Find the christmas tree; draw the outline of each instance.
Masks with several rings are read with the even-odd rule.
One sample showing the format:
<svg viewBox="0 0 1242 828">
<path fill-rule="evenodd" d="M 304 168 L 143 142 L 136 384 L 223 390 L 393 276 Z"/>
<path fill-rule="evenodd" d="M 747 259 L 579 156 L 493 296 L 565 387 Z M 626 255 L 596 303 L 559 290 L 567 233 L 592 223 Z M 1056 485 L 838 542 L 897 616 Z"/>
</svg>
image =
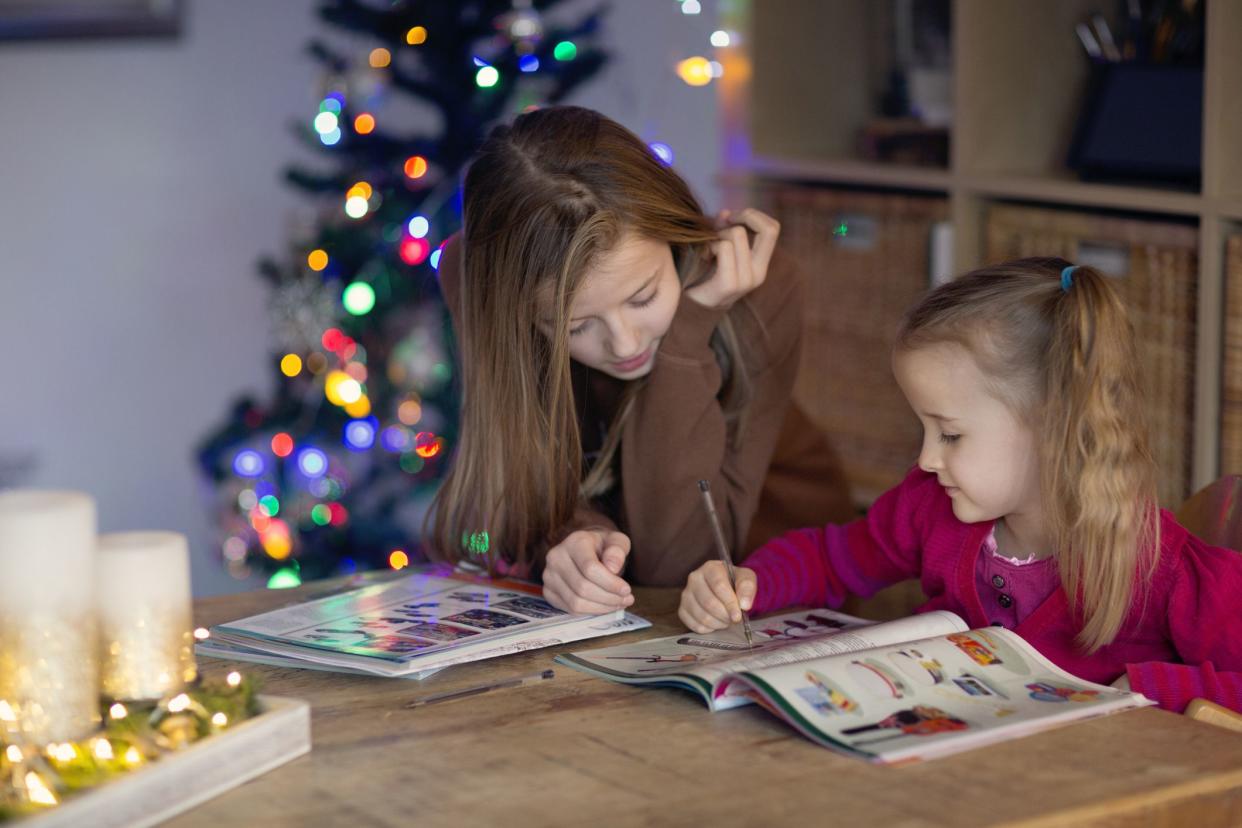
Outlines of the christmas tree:
<svg viewBox="0 0 1242 828">
<path fill-rule="evenodd" d="M 244 397 L 197 451 L 201 467 L 211 481 L 223 558 L 238 579 L 262 572 L 272 587 L 297 585 L 303 579 L 383 566 L 400 568 L 420 558 L 418 539 L 423 515 L 442 475 L 455 435 L 456 391 L 447 317 L 435 277 L 441 245 L 460 225 L 460 180 L 463 167 L 490 127 L 528 108 L 557 102 L 599 70 L 606 57 L 596 44 L 602 7 L 568 25 L 555 24 L 548 12 L 561 0 L 492 0 L 375 2 L 336 0 L 319 5 L 325 23 L 352 34 L 346 50 L 315 40 L 308 51 L 322 68 L 318 106 L 295 131 L 324 158 L 321 169 L 290 168 L 285 177 L 313 203 L 314 223 L 292 241 L 287 257 L 262 261 L 258 271 L 271 286 L 270 306 L 277 350 L 270 356 L 276 389 L 267 403 Z"/>
</svg>

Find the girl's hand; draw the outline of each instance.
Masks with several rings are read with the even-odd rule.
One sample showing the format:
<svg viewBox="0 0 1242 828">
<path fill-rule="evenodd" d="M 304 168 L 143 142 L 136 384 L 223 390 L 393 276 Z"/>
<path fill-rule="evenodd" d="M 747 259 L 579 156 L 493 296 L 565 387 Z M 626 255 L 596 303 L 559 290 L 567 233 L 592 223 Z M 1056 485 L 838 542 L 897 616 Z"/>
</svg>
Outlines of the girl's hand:
<svg viewBox="0 0 1242 828">
<path fill-rule="evenodd" d="M 630 586 L 619 574 L 630 550 L 631 540 L 621 532 L 598 529 L 576 530 L 548 552 L 543 573 L 544 598 L 557 607 L 572 613 L 601 614 L 629 606 L 634 600 Z"/>
<path fill-rule="evenodd" d="M 751 608 L 756 591 L 757 579 L 753 570 L 740 566 L 734 566 L 737 588 L 736 596 L 730 585 L 728 575 L 724 565 L 721 561 L 709 561 L 690 574 L 682 594 L 678 615 L 687 628 L 697 633 L 706 633 L 726 628 L 742 620 L 742 612 Z"/>
<path fill-rule="evenodd" d="M 721 231 L 721 240 L 711 245 L 716 259 L 716 270 L 708 279 L 684 291 L 690 298 L 704 307 L 726 309 L 739 299 L 760 286 L 764 281 L 781 227 L 775 219 L 753 208 L 747 208 L 734 216 L 723 210 L 718 219 L 724 227 Z M 747 229 L 755 233 L 753 245 L 748 242 Z"/>
</svg>

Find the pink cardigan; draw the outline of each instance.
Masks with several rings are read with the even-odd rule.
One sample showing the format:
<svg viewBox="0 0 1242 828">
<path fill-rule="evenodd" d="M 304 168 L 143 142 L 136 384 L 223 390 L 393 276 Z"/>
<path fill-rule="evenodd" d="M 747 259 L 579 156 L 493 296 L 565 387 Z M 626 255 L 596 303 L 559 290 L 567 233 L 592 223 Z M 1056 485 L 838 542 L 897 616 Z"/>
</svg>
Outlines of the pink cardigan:
<svg viewBox="0 0 1242 828">
<path fill-rule="evenodd" d="M 1242 711 L 1242 672 L 1242 654 L 1242 554 L 1203 543 L 1178 524 L 1169 512 L 1161 511 L 1161 559 L 1147 589 L 1137 589 L 1128 617 L 1114 642 L 1090 655 L 1082 653 L 1073 642 L 1079 626 L 1061 586 L 1017 626 L 1016 631 L 1058 666 L 1081 678 L 1107 684 L 1127 672 L 1132 689 L 1179 713 L 1192 698 L 1203 697 Z M 929 600 L 917 611 L 947 609 L 959 614 L 972 628 L 989 625 L 976 585 L 976 560 L 992 527 L 990 523 L 965 524 L 953 515 L 950 499 L 934 477 L 916 468 L 899 485 L 878 498 L 866 517 L 846 525 L 794 530 L 758 548 L 744 563 L 757 572 L 758 588 L 753 612 L 762 613 L 793 605 L 838 607 L 848 593 L 866 597 L 894 582 L 918 577 Z"/>
</svg>

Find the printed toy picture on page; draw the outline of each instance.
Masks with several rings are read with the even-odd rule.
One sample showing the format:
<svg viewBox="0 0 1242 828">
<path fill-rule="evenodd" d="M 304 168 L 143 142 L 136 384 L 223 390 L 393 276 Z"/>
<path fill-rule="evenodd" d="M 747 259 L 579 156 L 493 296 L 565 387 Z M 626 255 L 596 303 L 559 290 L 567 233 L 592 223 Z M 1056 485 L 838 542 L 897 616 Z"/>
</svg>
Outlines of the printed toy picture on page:
<svg viewBox="0 0 1242 828">
<path fill-rule="evenodd" d="M 485 609 L 472 609 L 466 611 L 443 617 L 441 621 L 461 624 L 482 629 L 501 629 L 512 626 L 529 623 L 529 619 L 517 616 Z"/>
<path fill-rule="evenodd" d="M 1003 666 L 1007 670 L 1017 675 L 1031 675 L 1032 669 L 1015 649 L 996 636 L 989 634 L 983 630 L 973 630 L 968 632 L 951 634 L 945 638 L 968 656 L 977 664 L 983 667 Z"/>
<path fill-rule="evenodd" d="M 807 670 L 804 676 L 809 685 L 795 688 L 795 693 L 818 713 L 824 716 L 848 714 L 858 717 L 863 715 L 862 706 L 852 698 L 838 685 L 817 671 Z"/>
<path fill-rule="evenodd" d="M 848 677 L 870 694 L 878 698 L 903 698 L 910 694 L 910 688 L 895 670 L 874 658 L 866 658 L 852 661 L 846 669 Z"/>
<path fill-rule="evenodd" d="M 481 591 L 457 591 L 449 594 L 447 598 L 464 603 L 470 603 L 487 605 L 491 601 L 498 601 L 521 597 L 520 593 L 508 592 L 501 592 L 494 595 Z"/>
<path fill-rule="evenodd" d="M 554 607 L 544 599 L 531 596 L 519 596 L 502 601 L 493 605 L 494 609 L 501 609 L 511 612 L 539 619 L 568 614 L 563 611 Z"/>
<path fill-rule="evenodd" d="M 1045 681 L 1025 685 L 1031 699 L 1043 702 L 1061 703 L 1068 702 L 1084 702 L 1095 701 L 1099 696 L 1099 691 L 1063 684 L 1055 684 Z"/>
<path fill-rule="evenodd" d="M 938 708 L 924 705 L 917 705 L 911 708 L 897 711 L 874 723 L 845 729 L 840 732 L 844 735 L 868 734 L 869 736 L 851 741 L 852 746 L 858 747 L 903 737 L 908 735 L 921 736 L 930 736 L 942 733 L 968 730 L 970 726 L 966 721 L 957 718 Z M 870 733 L 890 731 L 880 736 L 870 738 Z"/>
<path fill-rule="evenodd" d="M 477 630 L 468 629 L 447 624 L 432 622 L 421 622 L 396 630 L 399 634 L 443 642 L 453 641 L 480 634 Z"/>
<path fill-rule="evenodd" d="M 908 648 L 888 654 L 888 658 L 899 671 L 917 684 L 928 686 L 939 684 L 945 681 L 944 665 L 937 659 L 927 657 L 917 649 Z"/>
</svg>

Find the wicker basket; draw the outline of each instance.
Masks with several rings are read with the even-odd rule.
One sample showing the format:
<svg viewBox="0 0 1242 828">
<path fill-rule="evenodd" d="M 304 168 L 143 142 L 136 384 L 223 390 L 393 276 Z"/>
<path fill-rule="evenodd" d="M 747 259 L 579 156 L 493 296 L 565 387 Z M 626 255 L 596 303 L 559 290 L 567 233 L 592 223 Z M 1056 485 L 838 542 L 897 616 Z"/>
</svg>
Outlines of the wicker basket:
<svg viewBox="0 0 1242 828">
<path fill-rule="evenodd" d="M 1242 234 L 1228 238 L 1226 249 L 1226 310 L 1225 319 L 1221 413 L 1221 475 L 1242 473 Z"/>
<path fill-rule="evenodd" d="M 774 183 L 763 190 L 762 203 L 782 224 L 781 247 L 800 262 L 806 281 L 806 312 L 803 357 L 794 395 L 811 419 L 831 436 L 840 454 L 855 500 L 864 505 L 901 480 L 916 459 L 922 431 L 891 374 L 890 356 L 897 325 L 905 311 L 928 287 L 928 250 L 931 226 L 949 215 L 947 201 L 942 198 L 863 193 Z"/>
<path fill-rule="evenodd" d="M 1048 209 L 997 205 L 988 210 L 986 260 L 992 262 L 1023 256 L 1060 256 L 1075 262 L 1090 262 L 1094 244 L 1116 252 L 1115 259 L 1124 263 L 1124 272 L 1115 273 L 1135 329 L 1148 406 L 1147 412 L 1153 450 L 1160 470 L 1159 494 L 1162 504 L 1173 509 L 1188 496 L 1193 442 L 1194 365 L 1198 230 L 1189 226 Z"/>
</svg>

